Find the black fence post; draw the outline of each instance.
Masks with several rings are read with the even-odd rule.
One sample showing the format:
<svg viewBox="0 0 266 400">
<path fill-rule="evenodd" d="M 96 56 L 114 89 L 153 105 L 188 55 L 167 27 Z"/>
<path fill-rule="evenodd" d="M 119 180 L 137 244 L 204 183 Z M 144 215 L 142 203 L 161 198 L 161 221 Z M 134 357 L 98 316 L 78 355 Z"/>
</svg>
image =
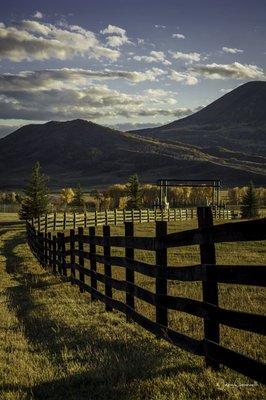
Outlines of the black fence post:
<svg viewBox="0 0 266 400">
<path fill-rule="evenodd" d="M 47 235 L 48 248 L 48 252 L 47 257 L 48 261 L 47 265 L 49 268 L 50 270 L 51 266 L 52 262 L 51 263 L 52 251 L 51 232 L 48 232 Z"/>
<path fill-rule="evenodd" d="M 61 276 L 62 273 L 62 251 L 61 246 L 62 242 L 61 237 L 62 233 L 58 232 L 57 235 L 57 270 Z"/>
<path fill-rule="evenodd" d="M 133 237 L 134 235 L 134 226 L 133 222 L 125 222 L 125 237 Z M 130 288 L 130 284 L 134 285 L 135 279 L 134 274 L 134 270 L 127 268 L 126 269 L 126 280 Z M 134 298 L 134 294 L 130 293 L 130 291 L 126 291 L 126 304 L 133 309 L 134 309 L 135 305 Z M 134 258 L 134 248 L 128 247 L 126 242 L 125 255 L 125 257 L 133 260 Z M 131 320 L 130 316 L 126 314 L 127 321 L 130 322 Z"/>
<path fill-rule="evenodd" d="M 213 216 L 212 211 L 210 207 L 197 207 L 198 225 L 201 230 L 202 228 L 202 243 L 200 246 L 200 252 L 201 264 L 206 265 L 207 280 L 202 282 L 203 298 L 203 302 L 209 303 L 218 306 L 218 289 L 217 282 L 212 281 L 208 281 L 208 264 L 212 264 L 211 268 L 215 268 L 214 265 L 216 264 L 215 245 L 212 239 L 211 229 L 213 225 Z M 204 319 L 204 336 L 205 340 L 209 340 L 219 344 L 219 323 L 215 321 L 208 319 Z M 219 369 L 219 363 L 212 359 L 206 354 L 205 359 L 206 366 L 215 369 Z"/>
<path fill-rule="evenodd" d="M 71 277 L 71 282 L 72 286 L 74 284 L 75 276 L 75 240 L 75 231 L 76 230 L 72 229 L 70 231 L 70 259 Z"/>
<path fill-rule="evenodd" d="M 66 228 L 66 212 L 64 212 L 63 217 L 63 230 L 67 229 Z"/>
<path fill-rule="evenodd" d="M 85 209 L 84 214 L 84 228 L 87 228 L 87 213 Z"/>
<path fill-rule="evenodd" d="M 160 266 L 159 273 L 158 277 L 156 277 L 156 294 L 157 298 L 156 313 L 156 321 L 157 323 L 167 327 L 168 322 L 167 307 L 161 304 L 160 299 L 161 296 L 167 296 L 167 279 L 165 276 L 164 271 L 167 266 L 167 249 L 165 241 L 165 238 L 167 234 L 167 221 L 156 221 L 156 241 L 159 248 L 156 249 L 156 265 Z"/>
<path fill-rule="evenodd" d="M 56 231 L 56 221 L 57 217 L 56 219 L 57 216 L 56 211 L 53 216 L 53 231 Z"/>
<path fill-rule="evenodd" d="M 79 227 L 78 230 L 78 241 L 79 259 L 79 265 L 81 268 L 79 271 L 79 280 L 83 283 L 85 282 L 85 278 L 84 273 L 82 270 L 84 267 L 84 232 L 83 227 Z M 80 285 L 80 292 L 84 292 L 84 290 Z"/>
<path fill-rule="evenodd" d="M 57 239 L 56 235 L 53 235 L 52 244 L 52 252 L 53 256 L 52 257 L 52 265 L 53 273 L 56 274 L 57 270 Z"/>
<path fill-rule="evenodd" d="M 45 217 L 45 222 L 44 220 L 45 225 L 44 230 L 46 235 L 48 228 L 48 215 L 46 212 Z"/>
<path fill-rule="evenodd" d="M 110 253 L 111 254 L 109 241 L 110 235 L 110 226 L 106 225 L 104 226 L 103 227 L 103 235 L 105 243 L 104 244 L 104 256 L 106 257 L 110 257 Z M 111 278 L 112 274 L 112 268 L 110 263 L 105 260 L 104 267 L 104 272 L 107 278 Z M 107 282 L 105 284 L 105 295 L 111 298 L 112 298 L 112 289 L 111 285 Z M 106 303 L 106 311 L 112 311 L 112 307 Z"/>
<path fill-rule="evenodd" d="M 95 274 L 97 271 L 97 264 L 95 258 L 96 250 L 96 246 L 94 243 L 90 243 L 89 249 L 90 255 L 90 268 L 92 272 L 91 277 L 91 286 L 92 290 L 91 295 L 91 301 L 94 301 L 95 299 L 94 290 L 97 290 L 97 279 Z M 95 236 L 95 227 L 89 227 L 89 236 L 92 240 Z"/>
<path fill-rule="evenodd" d="M 45 255 L 44 246 L 44 236 L 43 232 L 38 232 L 39 249 L 38 250 L 39 256 L 39 260 L 42 266 L 43 268 L 44 266 L 44 253 Z"/>
<path fill-rule="evenodd" d="M 66 252 L 65 239 L 65 235 L 63 232 L 61 235 L 61 250 L 62 256 L 61 254 L 62 269 L 62 273 L 66 278 L 67 276 L 66 259 Z"/>
<path fill-rule="evenodd" d="M 46 231 L 46 229 L 43 237 L 44 245 L 44 268 L 47 268 L 48 252 L 48 240 L 47 242 L 48 236 Z"/>
</svg>

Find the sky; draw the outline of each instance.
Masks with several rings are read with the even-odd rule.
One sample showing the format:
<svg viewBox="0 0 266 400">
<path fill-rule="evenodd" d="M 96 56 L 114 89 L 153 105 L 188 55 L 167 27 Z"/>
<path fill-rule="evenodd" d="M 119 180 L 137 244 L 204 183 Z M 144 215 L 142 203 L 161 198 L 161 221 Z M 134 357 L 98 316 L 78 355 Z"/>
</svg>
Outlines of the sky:
<svg viewBox="0 0 266 400">
<path fill-rule="evenodd" d="M 243 83 L 254 80 L 265 80 L 266 36 L 266 0 L 260 0 L 141 0 L 48 0 L 42 1 L 11 0 L 1 3 L 0 28 L 0 135 L 7 133 L 14 128 L 29 123 L 40 123 L 53 120 L 87 119 L 99 124 L 117 127 L 124 130 L 161 125 L 188 115 L 200 109 Z"/>
</svg>

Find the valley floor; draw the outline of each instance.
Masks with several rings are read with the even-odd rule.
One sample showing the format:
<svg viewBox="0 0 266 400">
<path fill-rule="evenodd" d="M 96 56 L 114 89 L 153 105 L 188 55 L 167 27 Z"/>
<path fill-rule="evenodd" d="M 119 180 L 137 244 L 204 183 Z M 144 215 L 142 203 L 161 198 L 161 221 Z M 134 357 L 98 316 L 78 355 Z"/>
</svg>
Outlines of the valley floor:
<svg viewBox="0 0 266 400">
<path fill-rule="evenodd" d="M 31 400 L 35 399 L 68 400 L 76 399 L 99 400 L 168 400 L 219 399 L 262 399 L 264 394 L 262 386 L 235 372 L 224 369 L 219 372 L 213 372 L 203 367 L 203 360 L 154 337 L 135 324 L 126 323 L 124 317 L 117 312 L 105 313 L 103 305 L 97 302 L 91 305 L 88 295 L 80 294 L 77 288 L 43 270 L 33 257 L 26 243 L 25 233 L 23 225 L 15 221 L 1 221 L 0 226 L 0 400 Z"/>
</svg>

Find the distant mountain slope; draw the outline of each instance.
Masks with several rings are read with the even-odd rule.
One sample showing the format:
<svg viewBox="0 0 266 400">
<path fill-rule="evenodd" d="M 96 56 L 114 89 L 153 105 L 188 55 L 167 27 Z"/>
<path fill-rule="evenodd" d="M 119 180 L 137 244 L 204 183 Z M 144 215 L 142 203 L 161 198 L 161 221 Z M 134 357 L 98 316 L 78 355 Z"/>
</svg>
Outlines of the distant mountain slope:
<svg viewBox="0 0 266 400">
<path fill-rule="evenodd" d="M 0 189 L 23 187 L 33 165 L 38 159 L 45 173 L 51 177 L 50 186 L 56 188 L 69 185 L 74 186 L 80 183 L 87 188 L 94 186 L 100 187 L 119 182 L 125 182 L 131 174 L 138 173 L 142 181 L 152 182 L 161 177 L 188 179 L 196 178 L 203 179 L 220 178 L 225 184 L 232 185 L 244 184 L 251 179 L 258 185 L 266 184 L 265 127 L 265 116 L 261 110 L 266 94 L 265 82 L 256 82 L 241 86 L 192 116 L 158 128 L 126 133 L 83 120 L 76 120 L 64 122 L 50 122 L 39 125 L 27 125 L 8 135 L 0 140 Z M 241 101 L 245 110 L 252 106 L 248 123 L 246 117 L 247 111 L 241 112 Z M 216 114 L 215 123 L 211 122 Z M 237 117 L 234 121 L 234 109 Z M 245 122 L 240 121 L 241 114 Z M 226 123 L 225 115 L 229 116 Z"/>
<path fill-rule="evenodd" d="M 164 142 L 179 143 L 196 147 L 208 156 L 217 157 L 232 161 L 232 163 L 239 162 L 245 167 L 245 162 L 256 164 L 261 171 L 265 171 L 266 153 L 266 82 L 260 81 L 249 82 L 233 90 L 212 103 L 203 109 L 194 114 L 166 125 L 160 127 L 135 131 L 130 133 L 148 137 L 152 137 Z"/>
<path fill-rule="evenodd" d="M 266 82 L 262 81 L 252 81 L 238 87 L 230 92 L 224 95 L 199 111 L 189 116 L 160 127 L 142 130 L 142 132 L 168 130 L 195 125 L 199 126 L 211 124 L 217 125 L 224 124 L 228 125 L 245 124 L 266 124 Z"/>
</svg>

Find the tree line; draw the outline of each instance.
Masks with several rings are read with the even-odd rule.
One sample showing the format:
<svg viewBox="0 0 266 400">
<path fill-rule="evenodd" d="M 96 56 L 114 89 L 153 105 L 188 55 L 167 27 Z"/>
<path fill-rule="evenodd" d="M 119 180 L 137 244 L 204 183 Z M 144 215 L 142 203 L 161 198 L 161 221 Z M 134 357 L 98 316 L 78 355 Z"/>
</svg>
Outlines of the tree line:
<svg viewBox="0 0 266 400">
<path fill-rule="evenodd" d="M 115 184 L 104 190 L 92 190 L 88 193 L 78 184 L 76 188 L 69 187 L 61 189 L 59 193 L 55 194 L 51 194 L 48 188 L 48 179 L 41 171 L 40 164 L 36 163 L 33 169 L 31 177 L 25 190 L 23 195 L 14 192 L 8 193 L 0 193 L 0 203 L 10 204 L 19 203 L 21 206 L 20 213 L 20 217 L 24 219 L 30 216 L 37 216 L 46 212 L 57 211 L 75 211 L 115 209 L 129 209 L 152 208 L 158 201 L 158 187 L 154 185 L 148 184 L 140 185 L 137 174 L 131 176 L 127 184 Z M 227 195 L 227 199 L 223 201 L 223 206 L 232 205 L 242 207 L 242 215 L 258 216 L 258 206 L 266 205 L 266 188 L 255 188 L 251 183 L 247 186 L 228 189 Z M 172 187 L 168 189 L 168 200 L 170 207 L 185 207 L 201 205 L 212 202 L 212 188 Z M 249 203 L 249 209 L 252 205 L 253 212 L 245 212 L 245 203 Z"/>
</svg>

